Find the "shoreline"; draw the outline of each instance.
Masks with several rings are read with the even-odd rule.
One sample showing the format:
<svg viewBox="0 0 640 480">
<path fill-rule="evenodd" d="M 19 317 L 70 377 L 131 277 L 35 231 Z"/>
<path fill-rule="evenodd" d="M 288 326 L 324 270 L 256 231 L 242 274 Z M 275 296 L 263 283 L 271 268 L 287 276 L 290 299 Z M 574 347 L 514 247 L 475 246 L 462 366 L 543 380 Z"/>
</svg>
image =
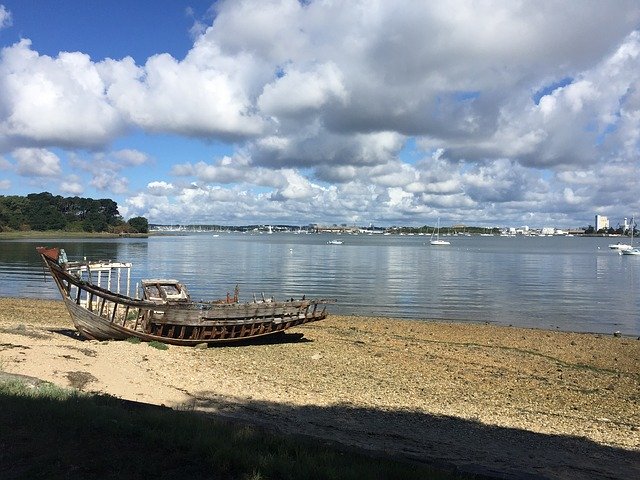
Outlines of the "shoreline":
<svg viewBox="0 0 640 480">
<path fill-rule="evenodd" d="M 80 341 L 61 300 L 0 298 L 0 367 L 8 373 L 26 375 L 89 392 L 105 393 L 126 399 L 254 421 L 288 433 L 305 434 L 419 461 L 449 463 L 504 475 L 532 474 L 562 478 L 588 478 L 605 474 L 612 478 L 629 478 L 640 475 L 640 341 L 631 337 L 543 330 L 479 323 L 441 322 L 330 315 L 328 319 L 289 330 L 284 341 L 237 346 L 217 346 L 204 350 L 172 346 L 164 352 L 139 343 Z"/>
<path fill-rule="evenodd" d="M 105 237 L 118 237 L 120 234 L 105 232 L 87 232 L 81 231 L 47 230 L 42 231 L 34 230 L 12 230 L 0 231 L 0 239 L 16 236 L 18 238 L 33 238 L 62 236 L 66 235 L 72 237 L 84 237 L 91 238 L 104 236 Z M 220 233 L 215 230 L 206 231 L 188 230 L 181 231 L 179 230 L 150 230 L 145 234 L 136 234 L 132 233 L 126 235 L 133 236 L 172 235 L 185 235 L 201 233 Z M 629 235 L 615 234 L 578 234 L 573 237 L 584 238 L 620 238 L 625 239 L 630 237 Z M 333 232 L 315 232 L 312 234 L 324 234 L 331 235 Z M 243 232 L 242 230 L 232 230 L 228 233 L 238 233 Z M 516 236 L 524 237 L 537 236 L 539 235 L 527 235 L 521 234 Z M 296 233 L 293 229 L 282 233 Z M 390 232 L 391 235 L 400 235 L 400 233 L 396 233 Z M 470 236 L 482 236 L 477 233 Z M 425 232 L 424 236 L 429 236 Z M 554 235 L 558 237 L 564 235 Z M 501 235 L 494 234 L 496 237 Z"/>
<path fill-rule="evenodd" d="M 124 238 L 145 238 L 154 234 L 150 233 L 133 233 L 121 234 L 105 232 L 85 232 L 63 231 L 56 230 L 38 231 L 28 230 L 30 231 L 0 231 L 0 240 L 10 240 L 31 239 L 36 240 L 41 239 L 64 238 L 76 239 L 87 238 L 103 238 L 107 239 Z"/>
</svg>

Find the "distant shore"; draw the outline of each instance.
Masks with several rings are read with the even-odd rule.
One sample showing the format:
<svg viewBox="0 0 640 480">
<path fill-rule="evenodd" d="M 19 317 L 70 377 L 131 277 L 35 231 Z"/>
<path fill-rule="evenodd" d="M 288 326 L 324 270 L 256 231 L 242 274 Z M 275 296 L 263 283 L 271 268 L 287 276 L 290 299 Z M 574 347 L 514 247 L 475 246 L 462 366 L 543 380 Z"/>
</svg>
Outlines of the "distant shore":
<svg viewBox="0 0 640 480">
<path fill-rule="evenodd" d="M 118 234 L 106 232 L 78 232 L 51 230 L 43 231 L 33 231 L 14 231 L 0 232 L 0 240 L 26 239 L 53 238 L 119 238 L 128 237 L 143 238 L 156 234 L 152 232 L 145 234 L 135 234 L 131 233 L 123 234 Z"/>
<path fill-rule="evenodd" d="M 58 384 L 143 402 L 197 410 L 254 421 L 288 433 L 301 433 L 422 461 L 451 464 L 503 475 L 534 474 L 559 478 L 640 478 L 640 340 L 613 336 L 559 332 L 477 324 L 460 324 L 330 315 L 329 319 L 291 330 L 283 341 L 238 347 L 220 347 L 201 350 L 173 346 L 165 351 L 126 342 L 80 341 L 61 301 L 0 298 L 0 366 L 5 372 L 32 376 Z"/>
<path fill-rule="evenodd" d="M 195 231 L 159 230 L 151 230 L 147 233 L 135 234 L 118 234 L 106 232 L 78 232 L 55 230 L 38 231 L 32 230 L 27 231 L 0 231 L 0 240 L 7 239 L 7 240 L 29 238 L 115 238 L 130 237 L 143 238 L 151 236 L 174 236 L 187 235 L 191 233 L 203 233 Z M 619 238 L 629 238 L 629 235 L 611 234 L 579 234 L 574 236 L 578 237 Z M 212 230 L 205 233 L 220 233 L 216 231 Z M 241 233 L 238 231 L 232 231 L 232 233 Z M 481 236 L 478 234 L 472 234 L 472 236 Z M 400 235 L 398 232 L 394 235 Z M 522 236 L 530 236 L 528 235 L 519 235 Z M 492 235 L 497 237 L 498 235 Z"/>
</svg>

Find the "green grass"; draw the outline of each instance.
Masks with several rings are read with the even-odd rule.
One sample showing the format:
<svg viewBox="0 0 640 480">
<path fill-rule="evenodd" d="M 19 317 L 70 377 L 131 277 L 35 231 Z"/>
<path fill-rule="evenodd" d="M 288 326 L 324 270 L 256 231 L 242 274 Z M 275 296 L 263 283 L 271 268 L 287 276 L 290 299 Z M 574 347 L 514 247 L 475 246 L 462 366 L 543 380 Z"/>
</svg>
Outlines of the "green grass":
<svg viewBox="0 0 640 480">
<path fill-rule="evenodd" d="M 0 384 L 0 479 L 84 479 L 88 478 L 139 479 L 200 479 L 204 478 L 249 480 L 286 479 L 430 479 L 452 480 L 463 477 L 446 472 L 437 472 L 425 466 L 336 449 L 322 442 L 283 436 L 244 424 L 218 420 L 199 414 L 127 402 L 108 396 L 87 395 L 47 384 L 31 387 L 16 381 L 9 381 Z"/>
<path fill-rule="evenodd" d="M 170 347 L 166 344 L 155 340 L 148 343 L 149 346 L 155 348 L 159 350 L 166 350 Z"/>
</svg>

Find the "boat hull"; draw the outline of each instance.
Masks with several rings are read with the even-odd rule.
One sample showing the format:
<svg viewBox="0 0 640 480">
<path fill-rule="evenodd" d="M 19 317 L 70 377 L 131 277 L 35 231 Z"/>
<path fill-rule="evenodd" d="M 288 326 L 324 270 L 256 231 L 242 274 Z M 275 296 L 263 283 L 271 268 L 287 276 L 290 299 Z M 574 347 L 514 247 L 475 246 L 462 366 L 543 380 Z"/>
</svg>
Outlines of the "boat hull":
<svg viewBox="0 0 640 480">
<path fill-rule="evenodd" d="M 289 328 L 324 319 L 327 315 L 326 306 L 332 300 L 319 300 L 257 301 L 245 303 L 229 302 L 155 301 L 136 299 L 110 291 L 81 279 L 63 264 L 58 264 L 58 253 L 49 249 L 38 249 L 42 259 L 49 270 L 58 288 L 75 327 L 85 338 L 99 340 L 122 340 L 134 337 L 144 341 L 157 341 L 176 345 L 193 346 L 200 344 L 226 343 L 239 341 L 281 333 Z"/>
<path fill-rule="evenodd" d="M 624 251 L 633 249 L 633 247 L 632 245 L 624 244 L 618 243 L 620 244 L 613 244 L 609 245 L 609 248 L 613 250 Z"/>
<path fill-rule="evenodd" d="M 450 245 L 450 243 L 449 241 L 441 240 L 432 240 L 434 241 L 430 241 L 430 244 L 434 246 L 445 246 Z"/>
<path fill-rule="evenodd" d="M 197 336 L 193 338 L 175 338 L 165 334 L 158 335 L 144 331 L 136 330 L 119 325 L 102 316 L 96 314 L 77 304 L 69 298 L 64 298 L 63 300 L 75 327 L 82 336 L 91 340 L 124 340 L 132 338 L 137 338 L 146 342 L 156 341 L 170 344 L 186 346 L 193 346 L 204 343 L 229 343 L 281 333 L 291 327 L 327 318 L 325 314 L 309 318 L 301 318 L 284 321 L 280 319 L 261 321 L 252 320 L 248 322 L 242 322 L 240 332 L 245 325 L 244 334 L 232 335 L 233 330 L 221 328 L 216 330 L 211 330 L 209 336 Z M 164 324 L 166 333 L 173 327 L 176 331 L 176 325 Z"/>
</svg>

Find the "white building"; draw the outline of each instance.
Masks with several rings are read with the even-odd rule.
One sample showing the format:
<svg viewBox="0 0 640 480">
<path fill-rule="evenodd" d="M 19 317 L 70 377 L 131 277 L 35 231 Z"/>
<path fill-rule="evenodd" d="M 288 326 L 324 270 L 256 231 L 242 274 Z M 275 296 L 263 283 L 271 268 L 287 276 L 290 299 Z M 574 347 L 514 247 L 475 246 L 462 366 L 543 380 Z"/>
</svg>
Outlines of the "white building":
<svg viewBox="0 0 640 480">
<path fill-rule="evenodd" d="M 596 232 L 602 229 L 608 229 L 609 227 L 609 221 L 608 217 L 600 215 L 596 215 L 595 218 L 595 228 Z"/>
</svg>

